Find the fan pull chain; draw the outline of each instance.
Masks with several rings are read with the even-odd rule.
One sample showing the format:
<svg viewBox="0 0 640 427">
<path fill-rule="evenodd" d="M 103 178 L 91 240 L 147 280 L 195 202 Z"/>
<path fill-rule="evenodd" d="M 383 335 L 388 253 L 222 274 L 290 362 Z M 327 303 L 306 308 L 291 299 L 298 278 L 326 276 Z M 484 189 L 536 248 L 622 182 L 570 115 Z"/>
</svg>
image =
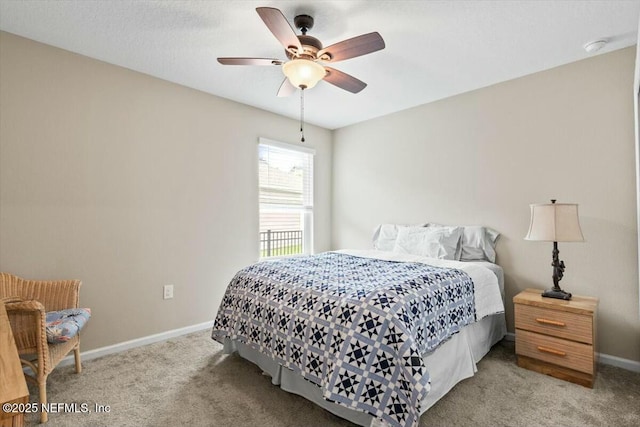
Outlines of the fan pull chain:
<svg viewBox="0 0 640 427">
<path fill-rule="evenodd" d="M 304 91 L 305 87 L 301 85 L 300 106 L 300 126 L 301 138 L 301 142 L 305 142 L 304 131 Z"/>
</svg>

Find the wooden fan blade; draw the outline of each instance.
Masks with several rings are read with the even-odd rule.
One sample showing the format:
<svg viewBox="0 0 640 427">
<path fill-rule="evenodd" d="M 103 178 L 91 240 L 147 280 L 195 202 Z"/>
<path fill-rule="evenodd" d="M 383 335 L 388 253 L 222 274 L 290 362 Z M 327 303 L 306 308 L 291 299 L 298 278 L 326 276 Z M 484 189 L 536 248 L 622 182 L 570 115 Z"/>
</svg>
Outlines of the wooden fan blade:
<svg viewBox="0 0 640 427">
<path fill-rule="evenodd" d="M 277 94 L 278 97 L 286 97 L 291 95 L 298 89 L 292 84 L 291 84 L 288 78 L 285 78 L 280 87 Z"/>
<path fill-rule="evenodd" d="M 327 72 L 324 80 L 340 88 L 348 91 L 353 93 L 357 93 L 364 89 L 367 85 L 367 84 L 354 77 L 350 75 L 335 69 L 328 67 L 324 67 Z"/>
<path fill-rule="evenodd" d="M 275 65 L 280 65 L 284 62 L 282 60 L 270 58 L 254 58 L 232 57 L 221 57 L 217 58 L 218 62 L 224 65 L 256 65 L 260 66 Z"/>
<path fill-rule="evenodd" d="M 331 62 L 335 62 L 356 57 L 377 51 L 385 48 L 385 43 L 380 34 L 376 32 L 372 32 L 339 42 L 323 49 L 318 52 L 317 57 L 324 61 Z M 325 54 L 329 55 L 328 59 L 323 58 L 321 57 Z"/>
<path fill-rule="evenodd" d="M 260 7 L 255 9 L 269 29 L 284 47 L 287 51 L 291 48 L 295 48 L 298 52 L 302 52 L 302 46 L 295 32 L 279 9 L 267 7 Z"/>
</svg>

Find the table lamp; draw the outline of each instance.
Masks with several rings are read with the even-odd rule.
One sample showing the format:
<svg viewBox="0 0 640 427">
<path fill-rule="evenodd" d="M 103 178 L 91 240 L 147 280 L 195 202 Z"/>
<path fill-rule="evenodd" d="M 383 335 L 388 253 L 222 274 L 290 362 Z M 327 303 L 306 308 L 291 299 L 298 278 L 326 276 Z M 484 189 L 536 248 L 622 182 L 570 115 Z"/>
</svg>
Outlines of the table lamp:
<svg viewBox="0 0 640 427">
<path fill-rule="evenodd" d="M 556 199 L 552 199 L 550 204 L 531 204 L 531 219 L 528 233 L 524 240 L 539 241 L 546 241 L 553 242 L 552 262 L 553 272 L 553 288 L 545 290 L 542 294 L 543 297 L 563 299 L 564 300 L 570 300 L 572 295 L 559 287 L 559 282 L 562 278 L 564 273 L 565 267 L 564 261 L 559 260 L 558 242 L 583 242 L 584 238 L 580 227 L 578 213 L 578 205 L 574 204 L 556 203 Z"/>
</svg>

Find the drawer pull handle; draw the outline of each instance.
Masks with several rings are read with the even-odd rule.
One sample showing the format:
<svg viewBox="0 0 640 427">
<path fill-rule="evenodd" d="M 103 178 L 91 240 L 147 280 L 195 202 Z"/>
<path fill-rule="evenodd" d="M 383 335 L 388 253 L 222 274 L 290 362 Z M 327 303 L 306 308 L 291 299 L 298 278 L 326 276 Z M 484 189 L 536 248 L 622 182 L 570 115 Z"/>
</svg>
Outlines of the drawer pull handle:
<svg viewBox="0 0 640 427">
<path fill-rule="evenodd" d="M 550 348 L 541 346 L 537 346 L 537 348 L 539 351 L 548 353 L 563 357 L 566 356 L 566 353 L 562 351 L 557 350 Z"/>
<path fill-rule="evenodd" d="M 536 321 L 540 323 L 550 325 L 563 327 L 567 325 L 563 322 L 545 319 L 543 318 L 536 318 Z"/>
</svg>

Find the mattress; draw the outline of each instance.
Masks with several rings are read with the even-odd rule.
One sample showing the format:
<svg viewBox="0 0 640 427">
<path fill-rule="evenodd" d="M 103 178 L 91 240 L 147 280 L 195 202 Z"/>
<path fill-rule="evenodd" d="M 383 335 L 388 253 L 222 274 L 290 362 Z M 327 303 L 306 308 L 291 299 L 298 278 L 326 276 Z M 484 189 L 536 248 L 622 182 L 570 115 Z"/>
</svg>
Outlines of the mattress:
<svg viewBox="0 0 640 427">
<path fill-rule="evenodd" d="M 434 404 L 461 380 L 471 377 L 477 371 L 476 364 L 489 350 L 494 344 L 504 337 L 506 330 L 503 301 L 504 290 L 502 269 L 494 264 L 482 262 L 461 262 L 426 259 L 417 256 L 375 251 L 350 251 L 341 252 L 361 257 L 369 257 L 396 261 L 423 262 L 443 267 L 451 267 L 461 269 L 473 277 L 475 292 L 477 317 L 478 321 L 468 325 L 433 351 L 423 356 L 431 378 L 431 389 L 422 401 L 420 407 L 422 413 Z M 300 395 L 329 411 L 356 424 L 364 426 L 377 426 L 379 421 L 371 415 L 353 410 L 326 400 L 322 396 L 322 389 L 293 371 L 282 367 L 278 362 L 241 342 L 225 338 L 223 350 L 227 353 L 238 352 L 240 356 L 260 367 L 264 372 L 272 378 L 272 383 L 279 386 L 286 391 Z M 498 286 L 494 286 L 497 278 Z"/>
</svg>

